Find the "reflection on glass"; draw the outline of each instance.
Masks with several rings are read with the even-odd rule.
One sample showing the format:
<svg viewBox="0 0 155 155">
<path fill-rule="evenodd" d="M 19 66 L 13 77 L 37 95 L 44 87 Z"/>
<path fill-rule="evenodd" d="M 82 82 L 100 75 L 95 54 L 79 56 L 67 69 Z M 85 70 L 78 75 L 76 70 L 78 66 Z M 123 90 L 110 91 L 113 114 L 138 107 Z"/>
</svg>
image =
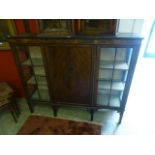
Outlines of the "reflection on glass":
<svg viewBox="0 0 155 155">
<path fill-rule="evenodd" d="M 86 20 L 86 27 L 89 28 L 94 28 L 103 29 L 104 28 L 106 30 L 110 29 L 109 28 L 109 20 L 103 19 L 105 20 L 92 19 L 90 20 Z"/>
<path fill-rule="evenodd" d="M 63 30 L 67 28 L 67 24 L 66 20 L 56 19 L 45 19 L 47 20 L 43 20 L 43 29 L 47 31 L 55 31 L 63 29 L 61 30 Z"/>
</svg>

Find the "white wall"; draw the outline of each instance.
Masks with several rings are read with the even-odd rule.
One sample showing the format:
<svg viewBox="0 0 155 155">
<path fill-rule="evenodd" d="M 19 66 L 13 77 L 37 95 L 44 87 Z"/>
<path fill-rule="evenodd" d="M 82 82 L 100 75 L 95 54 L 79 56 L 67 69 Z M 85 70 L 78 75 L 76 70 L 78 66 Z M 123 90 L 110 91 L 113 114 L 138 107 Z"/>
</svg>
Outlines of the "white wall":
<svg viewBox="0 0 155 155">
<path fill-rule="evenodd" d="M 118 29 L 118 33 L 126 33 L 141 34 L 142 32 L 143 25 L 144 23 L 144 19 L 121 19 L 119 20 Z"/>
<path fill-rule="evenodd" d="M 147 39 L 150 31 L 150 27 L 152 22 L 152 20 L 140 19 L 120 19 L 118 25 L 118 33 L 130 33 L 140 35 L 144 38 L 142 42 L 141 48 L 140 51 L 139 58 L 142 58 L 143 56 L 144 51 L 146 46 Z"/>
</svg>

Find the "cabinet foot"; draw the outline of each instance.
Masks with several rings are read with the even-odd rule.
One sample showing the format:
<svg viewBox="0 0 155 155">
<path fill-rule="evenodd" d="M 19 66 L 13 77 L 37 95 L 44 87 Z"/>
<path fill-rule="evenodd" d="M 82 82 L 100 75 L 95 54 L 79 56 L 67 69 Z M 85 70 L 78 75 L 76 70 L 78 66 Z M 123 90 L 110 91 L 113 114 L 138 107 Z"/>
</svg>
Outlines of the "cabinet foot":
<svg viewBox="0 0 155 155">
<path fill-rule="evenodd" d="M 53 112 L 55 117 L 57 117 L 58 107 L 54 106 L 53 107 Z"/>
<path fill-rule="evenodd" d="M 34 109 L 31 103 L 29 102 L 28 101 L 28 106 L 31 113 L 35 112 L 34 111 Z"/>
<path fill-rule="evenodd" d="M 93 121 L 94 116 L 94 112 L 95 112 L 92 108 L 90 111 L 91 118 L 90 116 L 90 121 Z"/>
<path fill-rule="evenodd" d="M 16 100 L 16 98 L 12 98 L 11 100 L 11 104 L 12 108 L 15 113 L 18 118 L 20 114 L 20 110 Z"/>
<path fill-rule="evenodd" d="M 9 109 L 12 115 L 15 122 L 17 123 L 17 118 L 16 113 L 15 113 L 13 108 L 11 104 L 9 107 Z"/>
<path fill-rule="evenodd" d="M 118 124 L 121 124 L 124 112 L 123 110 L 121 113 L 120 111 L 120 115 L 119 119 Z"/>
</svg>

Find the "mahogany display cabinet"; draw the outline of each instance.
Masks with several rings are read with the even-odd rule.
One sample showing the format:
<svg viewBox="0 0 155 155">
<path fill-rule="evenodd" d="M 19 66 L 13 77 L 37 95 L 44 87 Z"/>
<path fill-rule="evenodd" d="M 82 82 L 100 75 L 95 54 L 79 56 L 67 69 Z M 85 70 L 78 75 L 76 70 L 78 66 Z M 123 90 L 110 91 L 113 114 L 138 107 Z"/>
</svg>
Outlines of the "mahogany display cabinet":
<svg viewBox="0 0 155 155">
<path fill-rule="evenodd" d="M 55 117 L 57 114 L 58 109 L 64 106 L 74 106 L 75 108 L 82 107 L 90 111 L 90 119 L 93 120 L 94 112 L 100 109 L 109 109 L 118 111 L 120 115 L 119 122 L 120 124 L 124 112 L 133 76 L 141 44 L 142 38 L 137 36 L 129 35 L 115 35 L 91 36 L 81 35 L 59 36 L 54 36 L 43 34 L 38 34 L 34 35 L 30 35 L 12 36 L 8 38 L 8 40 L 12 48 L 24 87 L 28 104 L 31 111 L 33 113 L 35 103 L 50 104 L 53 109 Z"/>
</svg>

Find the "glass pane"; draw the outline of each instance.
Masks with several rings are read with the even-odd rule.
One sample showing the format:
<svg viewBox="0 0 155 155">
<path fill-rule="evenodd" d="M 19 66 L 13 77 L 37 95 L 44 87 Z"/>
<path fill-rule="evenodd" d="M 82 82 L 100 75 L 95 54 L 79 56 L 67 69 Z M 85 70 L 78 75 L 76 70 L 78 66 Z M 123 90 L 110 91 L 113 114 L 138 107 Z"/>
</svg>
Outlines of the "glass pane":
<svg viewBox="0 0 155 155">
<path fill-rule="evenodd" d="M 32 95 L 31 99 L 38 100 L 40 99 L 38 91 L 36 90 Z"/>
<path fill-rule="evenodd" d="M 116 81 L 121 81 L 122 80 L 123 72 L 122 70 L 114 70 L 113 73 L 113 80 Z"/>
<path fill-rule="evenodd" d="M 35 77 L 33 76 L 26 82 L 29 84 L 36 84 Z"/>
<path fill-rule="evenodd" d="M 123 75 L 123 71 L 121 70 L 114 70 L 114 71 L 111 69 L 99 69 L 99 79 L 102 80 L 117 80 L 121 81 Z"/>
<path fill-rule="evenodd" d="M 110 91 L 105 90 L 107 91 L 100 91 L 99 89 L 97 99 L 97 104 L 99 105 L 108 106 L 119 107 L 121 102 L 119 101 L 121 100 L 120 96 L 121 96 L 120 92 L 112 91 L 108 90 Z"/>
<path fill-rule="evenodd" d="M 125 48 L 117 48 L 116 59 L 116 61 L 126 62 L 127 49 Z"/>
<path fill-rule="evenodd" d="M 45 19 L 47 20 L 42 20 L 43 22 L 43 29 L 46 31 L 58 31 L 59 29 L 59 31 L 67 29 L 67 21 L 66 20 L 56 19 Z"/>
<path fill-rule="evenodd" d="M 115 53 L 115 48 L 101 48 L 100 51 L 100 60 L 105 61 L 114 61 Z"/>
<path fill-rule="evenodd" d="M 31 58 L 33 65 L 43 65 L 43 61 L 42 57 L 41 48 L 37 46 L 33 46 L 29 47 L 29 50 Z"/>
<path fill-rule="evenodd" d="M 44 77 L 36 76 L 37 83 L 39 84 L 43 84 L 47 85 L 47 82 L 46 77 Z"/>
<path fill-rule="evenodd" d="M 42 76 L 45 76 L 46 74 L 45 75 L 45 71 L 44 67 L 35 67 L 37 66 L 33 67 L 36 77 L 37 75 L 40 76 L 38 75 Z"/>
<path fill-rule="evenodd" d="M 30 46 L 29 49 L 30 54 L 31 58 L 42 58 L 41 49 L 40 47 L 36 46 Z"/>
<path fill-rule="evenodd" d="M 38 89 L 41 90 L 48 90 L 48 86 L 46 85 L 42 85 L 38 84 Z"/>
<path fill-rule="evenodd" d="M 32 58 L 32 61 L 33 65 L 43 65 L 43 60 L 40 58 Z"/>
<path fill-rule="evenodd" d="M 35 91 L 34 92 L 31 97 L 31 99 L 36 100 L 45 101 L 49 101 L 50 99 L 49 93 L 48 90 L 40 89 L 39 89 Z"/>
<path fill-rule="evenodd" d="M 99 29 L 103 29 L 104 31 L 108 31 L 110 27 L 110 20 L 105 20 L 107 19 L 102 20 L 98 19 L 100 20 L 96 19 L 93 19 L 89 20 L 85 20 L 86 22 L 85 23 L 87 28 L 91 28 L 92 30 L 92 28 Z"/>
<path fill-rule="evenodd" d="M 31 66 L 32 64 L 30 59 L 25 60 L 23 63 L 22 61 L 22 65 L 26 65 Z"/>
<path fill-rule="evenodd" d="M 40 98 L 41 100 L 45 101 L 49 101 L 50 99 L 48 90 L 40 89 L 39 88 Z"/>
<path fill-rule="evenodd" d="M 31 59 L 34 66 L 33 68 L 35 75 L 39 75 L 44 76 L 45 74 L 45 70 L 43 65 L 43 61 L 41 49 L 39 46 L 30 46 L 28 47 Z"/>
<path fill-rule="evenodd" d="M 122 97 L 125 86 L 125 84 L 128 72 L 132 54 L 133 50 L 132 48 L 101 48 L 100 51 L 100 56 L 99 71 L 98 94 L 98 104 L 103 105 L 119 107 L 121 102 Z"/>
<path fill-rule="evenodd" d="M 30 79 L 30 76 L 31 78 L 33 74 L 32 73 L 32 68 L 29 66 L 24 65 L 23 67 L 22 65 L 22 69 L 23 75 L 25 79 L 26 80 Z"/>
<path fill-rule="evenodd" d="M 36 89 L 36 85 L 34 84 L 27 84 L 28 95 L 31 96 L 32 96 L 34 92 Z"/>
<path fill-rule="evenodd" d="M 103 69 L 99 69 L 99 79 L 102 80 L 108 80 L 112 79 L 112 70 Z"/>
<path fill-rule="evenodd" d="M 28 54 L 26 48 L 22 47 L 17 47 L 18 58 L 20 62 L 21 63 L 22 63 L 27 60 L 28 60 Z"/>
</svg>

